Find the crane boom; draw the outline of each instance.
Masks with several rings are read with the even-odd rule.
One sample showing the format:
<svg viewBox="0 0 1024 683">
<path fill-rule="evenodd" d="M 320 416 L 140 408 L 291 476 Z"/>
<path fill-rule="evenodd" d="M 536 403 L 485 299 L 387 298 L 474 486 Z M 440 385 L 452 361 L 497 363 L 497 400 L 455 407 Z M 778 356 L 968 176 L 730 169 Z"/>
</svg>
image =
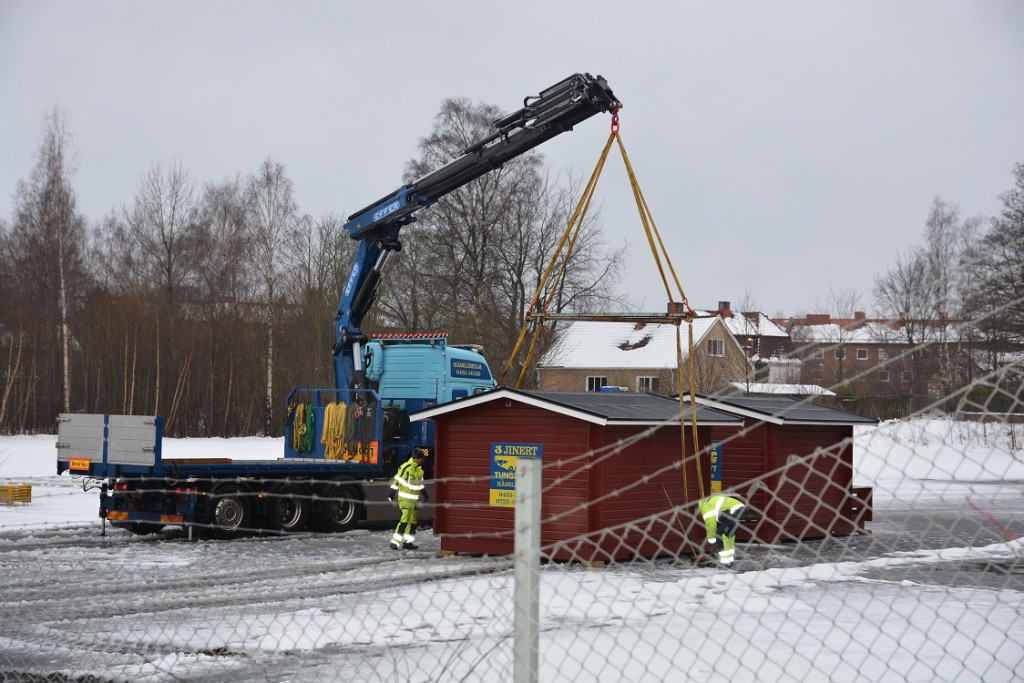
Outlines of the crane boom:
<svg viewBox="0 0 1024 683">
<path fill-rule="evenodd" d="M 494 122 L 493 133 L 469 146 L 458 158 L 354 213 L 344 225 L 353 239 L 359 240 L 357 251 L 335 318 L 336 342 L 334 349 L 336 387 L 343 400 L 348 401 L 350 388 L 365 388 L 360 347 L 366 340 L 361 330 L 362 319 L 371 307 L 388 258 L 402 247 L 397 237 L 402 227 L 417 220 L 415 214 L 450 193 L 601 112 L 614 111 L 621 107 L 604 78 L 583 73 L 572 75 L 531 97 L 526 97 L 522 108 Z"/>
</svg>

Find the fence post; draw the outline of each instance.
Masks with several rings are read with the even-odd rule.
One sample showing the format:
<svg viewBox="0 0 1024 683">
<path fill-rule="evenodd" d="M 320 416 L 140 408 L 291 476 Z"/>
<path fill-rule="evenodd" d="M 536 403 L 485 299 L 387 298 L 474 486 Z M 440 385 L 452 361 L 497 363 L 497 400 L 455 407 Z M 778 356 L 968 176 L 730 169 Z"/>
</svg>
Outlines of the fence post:
<svg viewBox="0 0 1024 683">
<path fill-rule="evenodd" d="M 536 683 L 538 678 L 539 618 L 539 580 L 541 517 L 542 464 L 540 458 L 519 456 L 516 468 L 516 489 L 514 550 L 515 556 L 514 581 L 514 661 L 513 678 L 515 683 Z"/>
</svg>

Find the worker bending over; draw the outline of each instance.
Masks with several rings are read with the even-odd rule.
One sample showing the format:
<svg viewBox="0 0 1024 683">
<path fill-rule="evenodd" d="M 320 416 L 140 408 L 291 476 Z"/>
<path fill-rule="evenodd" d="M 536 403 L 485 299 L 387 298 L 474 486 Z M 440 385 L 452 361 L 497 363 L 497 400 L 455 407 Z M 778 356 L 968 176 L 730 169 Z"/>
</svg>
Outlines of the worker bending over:
<svg viewBox="0 0 1024 683">
<path fill-rule="evenodd" d="M 424 484 L 424 472 L 422 466 L 427 454 L 424 448 L 414 448 L 410 459 L 400 466 L 392 482 L 389 499 L 397 503 L 401 511 L 401 517 L 390 542 L 390 547 L 395 550 L 404 549 L 416 550 L 415 535 L 417 523 L 417 508 L 422 495 L 425 499 Z"/>
<path fill-rule="evenodd" d="M 735 555 L 735 535 L 742 515 L 746 509 L 744 503 L 738 499 L 720 494 L 715 494 L 699 500 L 699 508 L 706 530 L 708 544 L 718 552 L 718 559 L 721 564 L 728 568 L 733 566 Z"/>
</svg>

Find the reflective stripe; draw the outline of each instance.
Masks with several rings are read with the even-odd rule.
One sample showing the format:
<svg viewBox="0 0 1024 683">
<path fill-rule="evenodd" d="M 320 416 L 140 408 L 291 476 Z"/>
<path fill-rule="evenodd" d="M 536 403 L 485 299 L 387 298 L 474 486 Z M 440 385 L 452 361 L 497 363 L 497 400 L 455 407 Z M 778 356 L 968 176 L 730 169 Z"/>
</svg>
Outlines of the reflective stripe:
<svg viewBox="0 0 1024 683">
<path fill-rule="evenodd" d="M 396 543 L 401 543 L 403 539 L 402 535 L 396 532 L 397 533 L 394 533 L 391 540 Z"/>
<path fill-rule="evenodd" d="M 400 491 L 397 496 L 400 498 L 416 501 L 420 500 L 418 494 L 411 494 Z"/>
<path fill-rule="evenodd" d="M 721 560 L 732 559 L 735 553 L 735 550 L 724 550 L 718 554 Z"/>
<path fill-rule="evenodd" d="M 403 537 L 404 541 L 408 543 L 411 543 L 415 541 L 415 536 L 411 534 L 405 534 Z"/>
<path fill-rule="evenodd" d="M 395 482 L 412 490 L 420 490 L 424 488 L 424 484 L 415 485 L 410 483 L 400 476 L 396 475 L 395 478 Z"/>
<path fill-rule="evenodd" d="M 703 518 L 705 521 L 712 517 L 718 518 L 728 498 L 724 496 L 720 496 L 716 498 L 715 506 L 713 510 L 703 513 Z M 746 506 L 741 502 L 738 501 L 732 504 L 731 504 L 727 511 L 728 512 L 738 516 L 738 511 L 743 510 Z"/>
<path fill-rule="evenodd" d="M 717 518 L 725 502 L 725 498 L 719 495 L 716 499 L 715 506 L 713 510 L 703 513 L 703 518 L 705 521 L 712 517 Z"/>
</svg>

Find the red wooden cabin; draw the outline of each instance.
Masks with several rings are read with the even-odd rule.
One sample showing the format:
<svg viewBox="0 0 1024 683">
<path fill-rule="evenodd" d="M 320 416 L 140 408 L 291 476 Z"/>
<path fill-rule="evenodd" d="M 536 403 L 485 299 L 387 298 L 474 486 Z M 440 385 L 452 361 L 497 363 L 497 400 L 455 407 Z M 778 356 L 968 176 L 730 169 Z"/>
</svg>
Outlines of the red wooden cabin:
<svg viewBox="0 0 1024 683">
<path fill-rule="evenodd" d="M 687 553 L 690 542 L 703 543 L 704 532 L 691 515 L 675 514 L 674 507 L 699 498 L 699 487 L 692 465 L 685 497 L 679 464 L 683 457 L 678 400 L 655 395 L 630 393 L 537 392 L 501 389 L 413 413 L 411 420 L 432 419 L 435 423 L 435 495 L 434 532 L 441 537 L 441 552 L 510 555 L 513 551 L 514 508 L 503 503 L 500 481 L 493 476 L 502 459 L 494 454 L 504 446 L 539 446 L 542 454 L 542 553 L 549 559 L 591 562 Z M 698 442 L 706 444 L 713 429 L 739 428 L 742 419 L 700 405 L 696 407 Z M 692 433 L 686 427 L 685 457 L 693 457 Z M 690 425 L 690 409 L 687 405 L 683 422 Z"/>
<path fill-rule="evenodd" d="M 872 515 L 871 487 L 854 487 L 853 476 L 853 430 L 854 426 L 878 424 L 875 419 L 791 398 L 731 396 L 727 397 L 697 397 L 698 404 L 728 413 L 744 420 L 743 426 L 714 427 L 712 438 L 721 442 L 722 489 L 735 491 L 747 503 L 756 521 L 737 536 L 741 539 L 750 538 L 769 543 L 863 533 Z"/>
</svg>

